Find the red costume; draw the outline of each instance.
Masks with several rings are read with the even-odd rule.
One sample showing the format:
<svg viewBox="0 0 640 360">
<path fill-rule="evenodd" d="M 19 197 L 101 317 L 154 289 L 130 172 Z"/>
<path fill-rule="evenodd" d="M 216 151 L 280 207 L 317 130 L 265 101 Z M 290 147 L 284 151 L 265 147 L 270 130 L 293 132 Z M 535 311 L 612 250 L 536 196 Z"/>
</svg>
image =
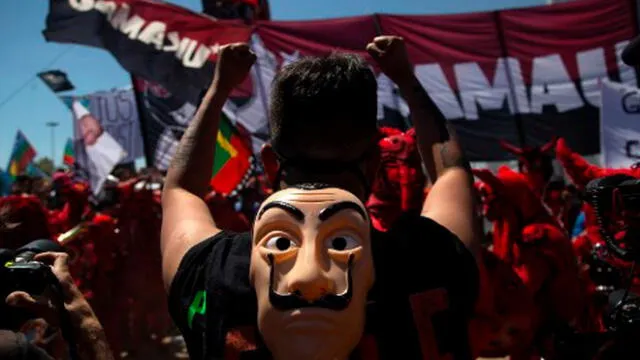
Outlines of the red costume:
<svg viewBox="0 0 640 360">
<path fill-rule="evenodd" d="M 65 173 L 58 172 L 53 175 L 53 185 L 57 190 L 60 197 L 66 202 L 61 210 L 53 210 L 49 211 L 49 222 L 53 232 L 59 234 L 69 230 L 78 224 L 89 209 L 89 205 L 88 201 L 90 192 L 89 186 L 85 183 L 72 181 L 71 177 Z"/>
<path fill-rule="evenodd" d="M 116 276 L 119 280 L 117 299 L 115 306 L 116 310 L 126 315 L 128 326 L 119 330 L 127 335 L 123 339 L 126 343 L 125 350 L 134 351 L 144 357 L 149 348 L 157 345 L 156 341 L 167 335 L 172 325 L 167 309 L 166 294 L 162 277 L 162 260 L 160 251 L 161 209 L 161 189 L 157 183 L 152 183 L 146 180 L 133 179 L 118 185 L 119 205 L 116 215 L 121 236 L 119 248 L 125 253 L 116 270 Z"/>
<path fill-rule="evenodd" d="M 500 167 L 497 176 L 486 170 L 478 170 L 474 172 L 485 184 L 484 193 L 490 195 L 485 197 L 485 214 L 493 223 L 493 252 L 502 260 L 512 265 L 514 269 L 532 294 L 541 316 L 537 323 L 543 328 L 558 322 L 580 326 L 586 314 L 585 291 L 572 250 L 571 242 L 558 223 L 546 209 L 531 187 L 525 176 L 506 167 Z"/>
<path fill-rule="evenodd" d="M 547 184 L 553 174 L 552 159 L 549 154 L 558 139 L 556 137 L 549 142 L 539 147 L 526 146 L 521 148 L 515 146 L 503 140 L 500 141 L 501 147 L 512 154 L 516 156 L 522 173 L 536 195 L 542 198 Z"/>
<path fill-rule="evenodd" d="M 483 248 L 482 257 L 487 274 L 487 287 L 491 292 L 492 297 L 489 311 L 478 311 L 470 324 L 470 338 L 474 357 L 503 357 L 511 355 L 513 359 L 517 359 L 519 354 L 528 354 L 535 334 L 537 315 L 537 310 L 530 293 L 511 265 L 502 260 L 490 251 Z"/>
<path fill-rule="evenodd" d="M 403 212 L 421 210 L 424 199 L 426 178 L 422 169 L 422 164 L 416 144 L 415 130 L 411 129 L 405 133 L 391 128 L 382 128 L 381 132 L 386 136 L 379 141 L 381 157 L 380 169 L 372 188 L 372 193 L 366 205 L 369 211 L 374 228 L 380 231 L 386 231 Z"/>
<path fill-rule="evenodd" d="M 250 223 L 246 216 L 241 212 L 235 210 L 232 202 L 225 197 L 215 192 L 211 192 L 204 198 L 216 224 L 219 228 L 231 231 L 239 232 L 250 231 Z"/>
<path fill-rule="evenodd" d="M 51 239 L 51 233 L 49 227 L 47 216 L 47 211 L 37 197 L 29 195 L 12 195 L 0 199 L 0 248 L 5 248 L 14 250 L 34 240 L 43 239 Z"/>
<path fill-rule="evenodd" d="M 475 355 L 500 353 L 509 354 L 514 350 L 527 346 L 532 333 L 527 332 L 531 327 L 533 302 L 513 269 L 494 256 L 489 254 L 479 266 L 481 276 L 480 295 L 476 305 L 476 315 L 469 328 L 472 347 Z M 422 164 L 416 145 L 415 131 L 412 129 L 405 133 L 389 128 L 382 128 L 381 132 L 386 136 L 379 141 L 381 153 L 381 167 L 372 188 L 373 192 L 367 203 L 373 226 L 380 231 L 386 231 L 402 213 L 409 211 L 421 211 L 422 205 L 431 188 L 425 187 L 426 178 L 422 170 Z M 487 272 L 484 265 L 488 261 L 492 268 Z"/>
<path fill-rule="evenodd" d="M 556 156 L 573 183 L 580 190 L 584 190 L 590 181 L 599 178 L 613 175 L 622 174 L 638 178 L 640 178 L 640 171 L 638 168 L 624 169 L 612 169 L 602 168 L 589 163 L 580 155 L 569 148 L 564 139 L 559 139 L 556 146 Z M 604 240 L 600 233 L 596 215 L 591 205 L 585 202 L 583 206 L 583 210 L 585 214 L 585 231 L 573 240 L 574 251 L 580 259 L 586 258 L 590 256 L 593 249 L 596 244 L 604 244 Z M 631 267 L 631 264 L 615 258 L 606 259 L 613 265 L 619 268 L 629 271 Z M 640 291 L 640 270 L 636 270 L 633 280 L 632 291 Z M 597 320 L 599 320 L 602 309 L 594 309 L 593 312 Z M 595 284 L 590 284 L 590 288 L 593 293 L 595 288 Z M 588 268 L 584 266 L 583 271 L 587 274 Z"/>
</svg>

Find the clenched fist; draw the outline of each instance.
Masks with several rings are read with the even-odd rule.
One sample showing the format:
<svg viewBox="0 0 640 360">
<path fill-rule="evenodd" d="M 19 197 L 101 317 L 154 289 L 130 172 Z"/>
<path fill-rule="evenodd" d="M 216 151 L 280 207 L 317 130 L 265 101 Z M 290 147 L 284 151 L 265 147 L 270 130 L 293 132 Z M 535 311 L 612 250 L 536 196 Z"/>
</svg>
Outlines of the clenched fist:
<svg viewBox="0 0 640 360">
<path fill-rule="evenodd" d="M 218 57 L 214 78 L 214 83 L 219 90 L 230 91 L 244 80 L 250 70 L 256 59 L 255 55 L 246 43 L 233 43 L 221 47 Z"/>
<path fill-rule="evenodd" d="M 413 67 L 409 60 L 403 38 L 396 36 L 380 36 L 373 39 L 373 41 L 367 45 L 366 50 L 374 59 L 385 74 L 393 81 L 397 84 L 407 81 L 413 77 Z"/>
</svg>

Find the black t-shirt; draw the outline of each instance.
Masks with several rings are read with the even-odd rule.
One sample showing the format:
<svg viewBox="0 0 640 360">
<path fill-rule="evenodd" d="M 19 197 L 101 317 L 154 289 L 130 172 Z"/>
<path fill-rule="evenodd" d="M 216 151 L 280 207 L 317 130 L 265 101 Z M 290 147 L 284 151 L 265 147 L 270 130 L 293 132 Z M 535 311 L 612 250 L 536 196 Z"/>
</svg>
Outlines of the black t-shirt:
<svg viewBox="0 0 640 360">
<path fill-rule="evenodd" d="M 361 345 L 351 358 L 420 360 L 427 359 L 471 359 L 466 328 L 478 294 L 479 279 L 475 259 L 455 235 L 431 219 L 407 214 L 399 219 L 387 233 L 372 232 L 372 245 L 376 281 L 369 295 L 365 332 Z M 268 353 L 261 344 L 256 328 L 257 314 L 256 295 L 249 282 L 251 239 L 249 233 L 236 233 L 223 231 L 191 248 L 183 258 L 170 289 L 169 306 L 171 315 L 184 336 L 191 359 L 269 359 Z M 251 343 L 258 343 L 257 350 L 246 344 Z"/>
</svg>

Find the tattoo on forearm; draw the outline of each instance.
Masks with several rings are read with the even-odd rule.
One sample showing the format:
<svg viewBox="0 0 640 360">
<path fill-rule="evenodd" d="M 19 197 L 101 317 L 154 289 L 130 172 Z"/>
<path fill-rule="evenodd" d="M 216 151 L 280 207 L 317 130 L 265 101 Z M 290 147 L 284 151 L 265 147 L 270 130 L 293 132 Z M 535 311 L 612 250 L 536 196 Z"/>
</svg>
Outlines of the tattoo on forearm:
<svg viewBox="0 0 640 360">
<path fill-rule="evenodd" d="M 195 133 L 188 130 L 184 133 L 177 150 L 171 163 L 171 167 L 177 170 L 184 169 L 187 165 L 190 157 L 193 156 L 193 149 L 196 144 Z"/>
<path fill-rule="evenodd" d="M 426 91 L 417 80 L 412 89 L 413 93 L 417 103 L 424 107 L 425 113 L 432 114 L 437 133 L 437 140 L 440 144 L 440 151 L 441 163 L 443 168 L 460 167 L 470 171 L 470 166 L 458 144 L 453 145 L 450 141 L 454 140 L 453 131 L 442 113 L 438 108 Z"/>
<path fill-rule="evenodd" d="M 418 99 L 418 103 L 426 107 L 427 111 L 435 115 L 433 119 L 437 129 L 439 141 L 444 142 L 448 141 L 451 139 L 447 124 L 447 120 L 438 108 L 426 91 L 417 80 L 412 89 L 414 96 Z"/>
</svg>

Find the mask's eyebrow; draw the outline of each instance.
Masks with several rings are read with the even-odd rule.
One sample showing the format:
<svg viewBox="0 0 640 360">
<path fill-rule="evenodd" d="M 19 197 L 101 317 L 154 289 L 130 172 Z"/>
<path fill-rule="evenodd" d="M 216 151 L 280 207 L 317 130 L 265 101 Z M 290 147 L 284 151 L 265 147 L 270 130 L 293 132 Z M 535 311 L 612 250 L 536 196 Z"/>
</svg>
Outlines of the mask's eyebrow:
<svg viewBox="0 0 640 360">
<path fill-rule="evenodd" d="M 337 213 L 343 210 L 350 209 L 356 211 L 366 222 L 368 217 L 366 213 L 361 206 L 354 202 L 350 201 L 344 201 L 335 203 L 322 210 L 319 214 L 320 221 L 325 221 Z"/>
<path fill-rule="evenodd" d="M 266 211 L 273 208 L 278 208 L 283 210 L 290 214 L 294 218 L 303 224 L 305 216 L 301 210 L 294 206 L 288 203 L 279 201 L 274 201 L 267 204 L 263 206 L 263 207 L 260 211 L 257 216 L 258 221 Z"/>
</svg>

